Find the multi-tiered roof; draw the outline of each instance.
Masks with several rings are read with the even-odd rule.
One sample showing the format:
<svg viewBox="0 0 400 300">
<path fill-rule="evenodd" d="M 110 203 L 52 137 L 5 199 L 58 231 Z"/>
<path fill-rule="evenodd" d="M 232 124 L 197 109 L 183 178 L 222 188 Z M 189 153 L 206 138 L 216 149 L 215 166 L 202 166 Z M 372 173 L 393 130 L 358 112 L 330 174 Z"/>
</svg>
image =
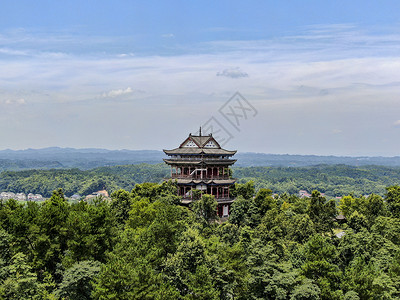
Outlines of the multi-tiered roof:
<svg viewBox="0 0 400 300">
<path fill-rule="evenodd" d="M 207 136 L 195 136 L 190 134 L 188 138 L 177 148 L 170 150 L 162 150 L 168 155 L 172 158 L 163 160 L 168 164 L 173 164 L 178 160 L 184 164 L 201 164 L 205 165 L 210 164 L 232 165 L 237 161 L 229 158 L 234 155 L 237 151 L 231 151 L 222 149 L 218 142 L 215 140 L 211 134 Z"/>
<path fill-rule="evenodd" d="M 203 193 L 214 195 L 219 203 L 231 203 L 233 200 L 229 193 L 229 187 L 235 183 L 235 179 L 231 178 L 231 172 L 229 167 L 237 161 L 231 157 L 237 152 L 223 149 L 211 134 L 206 136 L 201 135 L 201 130 L 199 135 L 190 135 L 183 141 L 179 147 L 171 150 L 163 150 L 170 158 L 164 159 L 165 163 L 171 166 L 171 178 L 176 179 L 178 186 L 178 193 L 186 203 L 191 202 L 194 189 L 199 190 Z"/>
</svg>

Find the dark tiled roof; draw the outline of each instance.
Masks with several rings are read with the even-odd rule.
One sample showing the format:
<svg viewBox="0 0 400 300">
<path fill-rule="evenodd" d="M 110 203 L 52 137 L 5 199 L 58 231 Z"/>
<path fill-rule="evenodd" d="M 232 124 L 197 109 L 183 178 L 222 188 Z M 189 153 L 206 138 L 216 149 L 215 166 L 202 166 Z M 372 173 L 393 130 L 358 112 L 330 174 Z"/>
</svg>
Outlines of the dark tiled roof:
<svg viewBox="0 0 400 300">
<path fill-rule="evenodd" d="M 163 159 L 165 163 L 170 164 L 176 164 L 183 165 L 181 164 L 188 165 L 198 165 L 202 164 L 209 165 L 229 165 L 233 164 L 238 160 L 227 160 L 229 159 L 223 160 L 206 160 L 208 159 L 200 160 L 202 159 L 196 160 L 174 159 Z"/>
<path fill-rule="evenodd" d="M 191 136 L 192 140 L 197 144 L 201 146 L 199 147 L 204 147 L 204 145 L 213 137 L 209 136 Z"/>
<path fill-rule="evenodd" d="M 198 184 L 203 183 L 207 185 L 213 184 L 222 185 L 234 184 L 237 181 L 234 179 L 213 179 L 209 180 L 205 179 L 201 180 L 191 179 L 176 179 L 178 184 Z"/>
<path fill-rule="evenodd" d="M 194 161 L 196 160 L 189 161 L 179 160 L 163 159 L 165 163 L 170 164 L 178 164 L 197 165 L 201 164 L 201 160 L 198 160 Z"/>
<path fill-rule="evenodd" d="M 193 141 L 199 148 L 209 148 L 211 147 L 207 147 L 208 142 L 212 141 L 212 143 L 216 146 L 212 148 L 215 149 L 221 149 L 221 147 L 218 142 L 211 134 L 206 136 L 201 136 L 203 135 L 198 136 L 192 135 L 190 134 L 181 144 L 179 148 L 185 147 L 184 146 L 184 144 L 189 141 Z"/>
<path fill-rule="evenodd" d="M 181 148 L 177 148 L 170 150 L 162 150 L 168 155 L 193 155 L 200 154 L 221 155 L 229 155 L 229 156 L 233 155 L 238 151 L 231 151 L 219 148 L 206 148 L 208 149 L 202 148 L 183 147 Z"/>
</svg>

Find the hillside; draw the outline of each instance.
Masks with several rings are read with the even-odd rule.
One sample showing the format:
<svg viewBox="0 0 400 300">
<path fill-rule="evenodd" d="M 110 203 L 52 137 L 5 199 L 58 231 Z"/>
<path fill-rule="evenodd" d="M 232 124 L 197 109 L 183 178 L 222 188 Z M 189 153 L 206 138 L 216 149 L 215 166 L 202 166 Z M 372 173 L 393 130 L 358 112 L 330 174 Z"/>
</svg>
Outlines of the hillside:
<svg viewBox="0 0 400 300">
<path fill-rule="evenodd" d="M 64 169 L 77 168 L 83 170 L 93 169 L 99 167 L 145 163 L 152 164 L 160 163 L 165 156 L 164 152 L 157 150 L 111 150 L 91 148 L 85 149 L 64 148 L 52 147 L 52 148 L 17 150 L 0 150 L 0 171 L 9 170 L 48 169 Z M 303 167 L 323 164 L 332 165 L 343 164 L 353 166 L 380 165 L 385 166 L 400 166 L 400 157 L 346 157 L 330 156 L 274 154 L 256 153 L 247 153 L 239 152 L 234 156 L 237 161 L 236 166 L 246 167 L 251 166 L 294 167 Z"/>
</svg>

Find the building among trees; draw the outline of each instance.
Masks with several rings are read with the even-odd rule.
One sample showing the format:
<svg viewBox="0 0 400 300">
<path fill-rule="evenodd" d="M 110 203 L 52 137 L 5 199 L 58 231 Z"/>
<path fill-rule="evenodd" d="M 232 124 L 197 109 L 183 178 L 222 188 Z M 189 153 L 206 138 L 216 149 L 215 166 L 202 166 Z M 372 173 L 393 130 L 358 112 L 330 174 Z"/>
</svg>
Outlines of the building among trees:
<svg viewBox="0 0 400 300">
<path fill-rule="evenodd" d="M 237 152 L 223 149 L 211 134 L 205 136 L 201 134 L 201 128 L 198 136 L 189 134 L 189 137 L 184 140 L 179 147 L 171 150 L 163 150 L 170 158 L 164 159 L 165 163 L 171 166 L 171 179 L 176 180 L 178 187 L 178 195 L 182 197 L 182 204 L 188 204 L 205 194 L 214 195 L 218 203 L 218 216 L 228 216 L 229 212 L 230 206 L 234 199 L 230 193 L 230 189 L 236 180 L 231 176 L 232 172 L 229 167 L 237 161 L 231 158 Z"/>
</svg>

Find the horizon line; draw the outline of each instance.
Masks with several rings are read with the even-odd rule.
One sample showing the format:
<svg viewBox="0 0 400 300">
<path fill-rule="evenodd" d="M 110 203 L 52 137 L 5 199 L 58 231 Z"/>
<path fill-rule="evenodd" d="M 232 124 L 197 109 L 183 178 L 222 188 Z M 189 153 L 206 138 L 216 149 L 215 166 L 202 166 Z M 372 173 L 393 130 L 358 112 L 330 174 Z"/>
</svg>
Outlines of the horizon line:
<svg viewBox="0 0 400 300">
<path fill-rule="evenodd" d="M 85 147 L 79 148 L 71 147 L 49 146 L 51 147 L 36 148 L 14 149 L 8 148 L 4 149 L 0 149 L 0 153 L 10 151 L 14 152 L 33 151 L 47 150 L 51 149 L 70 150 L 92 150 L 115 151 L 154 151 L 163 152 L 162 150 L 156 149 L 129 149 L 125 148 L 119 149 L 99 148 L 95 147 Z M 308 156 L 327 157 L 331 157 L 354 158 L 396 158 L 400 157 L 400 155 L 391 156 L 375 155 L 344 155 L 324 154 L 326 155 L 318 154 L 309 154 L 277 153 L 255 152 L 247 151 L 238 151 L 237 154 L 253 154 L 266 155 L 270 155 L 285 156 L 283 155 L 292 156 Z"/>
</svg>

